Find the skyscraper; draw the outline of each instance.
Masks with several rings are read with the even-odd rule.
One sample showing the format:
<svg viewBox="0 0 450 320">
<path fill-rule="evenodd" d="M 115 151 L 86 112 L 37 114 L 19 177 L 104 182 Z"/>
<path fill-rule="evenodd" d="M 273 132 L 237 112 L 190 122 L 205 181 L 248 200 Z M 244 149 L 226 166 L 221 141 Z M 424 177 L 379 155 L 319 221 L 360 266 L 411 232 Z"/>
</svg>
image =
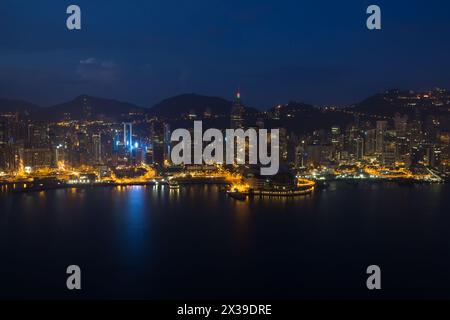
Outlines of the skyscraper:
<svg viewBox="0 0 450 320">
<path fill-rule="evenodd" d="M 234 129 L 244 128 L 244 123 L 245 109 L 241 102 L 241 97 L 239 89 L 236 94 L 236 99 L 232 107 L 231 112 L 231 128 Z"/>
<path fill-rule="evenodd" d="M 387 128 L 387 121 L 377 121 L 376 124 L 377 128 L 376 129 L 376 151 L 377 153 L 381 154 L 383 153 L 384 139 L 384 135 Z"/>
<path fill-rule="evenodd" d="M 361 137 L 357 137 L 356 139 L 355 137 L 356 155 L 356 159 L 358 160 L 362 160 L 364 155 L 364 139 Z"/>
<path fill-rule="evenodd" d="M 390 167 L 394 166 L 395 162 L 398 158 L 397 154 L 396 133 L 396 131 L 390 130 L 385 132 L 383 139 L 383 143 L 384 143 L 383 147 L 382 160 L 384 165 Z"/>
<path fill-rule="evenodd" d="M 132 141 L 132 123 L 123 123 L 124 127 L 123 131 L 123 135 L 124 141 L 123 139 L 124 148 L 125 150 L 130 151 L 131 151 L 133 146 Z"/>
<path fill-rule="evenodd" d="M 170 125 L 155 119 L 150 122 L 150 137 L 152 152 L 152 158 L 151 162 L 158 165 L 162 166 L 165 162 L 165 161 L 170 159 Z"/>
<path fill-rule="evenodd" d="M 92 137 L 92 145 L 93 159 L 94 163 L 99 164 L 102 162 L 102 156 L 101 135 L 99 134 L 94 134 Z"/>
<path fill-rule="evenodd" d="M 377 133 L 376 129 L 370 129 L 366 131 L 365 132 L 365 137 L 364 141 L 365 141 L 364 155 L 369 155 L 371 156 L 375 154 L 376 150 L 376 133 Z"/>
</svg>

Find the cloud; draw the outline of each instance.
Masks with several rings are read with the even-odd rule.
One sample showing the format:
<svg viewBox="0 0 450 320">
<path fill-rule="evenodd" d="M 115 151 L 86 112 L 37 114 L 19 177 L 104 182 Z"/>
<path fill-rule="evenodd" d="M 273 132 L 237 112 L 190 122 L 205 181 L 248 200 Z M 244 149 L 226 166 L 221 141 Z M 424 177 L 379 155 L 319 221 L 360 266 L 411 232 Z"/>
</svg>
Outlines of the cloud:
<svg viewBox="0 0 450 320">
<path fill-rule="evenodd" d="M 80 60 L 80 64 L 84 65 L 89 64 L 96 64 L 97 62 L 97 60 L 93 57 L 88 58 L 83 60 Z"/>
<path fill-rule="evenodd" d="M 88 82 L 92 82 L 95 84 L 110 84 L 114 83 L 117 79 L 117 64 L 112 60 L 100 60 L 94 57 L 90 57 L 79 61 L 77 69 L 77 73 L 81 80 Z"/>
<path fill-rule="evenodd" d="M 101 67 L 102 67 L 106 69 L 111 69 L 116 67 L 116 63 L 113 61 L 104 61 L 100 63 Z"/>
</svg>

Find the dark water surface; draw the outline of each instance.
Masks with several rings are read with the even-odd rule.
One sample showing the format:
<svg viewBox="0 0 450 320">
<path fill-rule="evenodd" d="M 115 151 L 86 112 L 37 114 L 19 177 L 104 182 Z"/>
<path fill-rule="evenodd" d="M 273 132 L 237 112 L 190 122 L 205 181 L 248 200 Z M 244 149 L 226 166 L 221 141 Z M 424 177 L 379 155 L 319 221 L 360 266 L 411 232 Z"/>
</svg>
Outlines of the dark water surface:
<svg viewBox="0 0 450 320">
<path fill-rule="evenodd" d="M 368 183 L 350 184 L 341 182 L 331 184 L 330 189 L 300 198 L 257 198 L 243 202 L 228 198 L 214 186 L 186 186 L 177 191 L 153 187 L 104 188 L 56 190 L 38 193 L 0 194 L 0 298 L 148 298 L 152 299 L 245 298 L 450 298 L 450 185 L 399 186 L 393 183 L 373 184 Z M 382 291 L 370 293 L 365 286 L 367 265 L 378 264 L 382 271 Z M 82 272 L 82 292 L 69 292 L 66 288 L 66 267 L 72 264 L 80 265 Z"/>
</svg>

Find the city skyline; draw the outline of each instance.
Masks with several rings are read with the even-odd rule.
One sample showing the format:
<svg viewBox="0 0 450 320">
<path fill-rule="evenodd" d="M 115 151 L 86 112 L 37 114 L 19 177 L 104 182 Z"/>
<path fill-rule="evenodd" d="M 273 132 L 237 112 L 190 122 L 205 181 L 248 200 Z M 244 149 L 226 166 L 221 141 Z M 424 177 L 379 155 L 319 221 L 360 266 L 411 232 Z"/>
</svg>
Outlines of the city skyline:
<svg viewBox="0 0 450 320">
<path fill-rule="evenodd" d="M 417 177 L 445 179 L 449 168 L 449 124 L 450 90 L 437 89 L 428 92 L 420 92 L 392 90 L 367 98 L 365 102 L 348 108 L 315 108 L 311 105 L 293 102 L 276 106 L 262 113 L 248 108 L 243 104 L 240 91 L 236 91 L 234 103 L 197 96 L 188 96 L 190 105 L 186 105 L 186 100 L 176 97 L 159 107 L 170 117 L 125 103 L 105 99 L 83 96 L 43 113 L 44 109 L 31 109 L 21 108 L 4 111 L 0 114 L 0 145 L 2 152 L 0 163 L 5 182 L 20 181 L 35 171 L 39 174 L 43 168 L 45 176 L 58 178 L 58 174 L 73 175 L 65 169 L 70 167 L 76 173 L 80 167 L 99 181 L 115 181 L 118 167 L 145 168 L 141 173 L 149 183 L 152 177 L 165 175 L 173 169 L 184 171 L 190 162 L 172 163 L 171 150 L 175 144 L 170 134 L 179 129 L 186 128 L 195 132 L 196 121 L 204 121 L 206 129 L 213 128 L 223 133 L 227 128 L 248 130 L 277 129 L 279 140 L 276 149 L 281 162 L 291 173 L 309 176 L 318 169 L 338 177 L 347 165 L 353 166 L 356 175 L 382 177 L 382 171 L 400 173 L 401 178 L 416 178 L 414 171 L 421 172 Z M 215 163 L 231 174 L 238 173 L 245 181 L 246 167 L 241 155 L 237 165 L 230 169 L 222 163 Z M 240 152 L 249 153 L 244 146 Z M 212 168 L 199 169 L 209 172 Z M 144 172 L 153 172 L 150 177 Z"/>
</svg>

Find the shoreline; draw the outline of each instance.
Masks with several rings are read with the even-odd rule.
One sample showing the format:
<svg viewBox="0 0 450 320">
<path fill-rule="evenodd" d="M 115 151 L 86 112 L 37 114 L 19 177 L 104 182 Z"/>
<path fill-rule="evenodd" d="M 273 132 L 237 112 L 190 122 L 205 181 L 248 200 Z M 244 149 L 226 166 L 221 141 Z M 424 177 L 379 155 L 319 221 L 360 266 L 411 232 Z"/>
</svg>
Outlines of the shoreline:
<svg viewBox="0 0 450 320">
<path fill-rule="evenodd" d="M 53 185 L 43 185 L 23 187 L 31 182 L 18 182 L 0 183 L 0 193 L 10 193 L 14 194 L 21 193 L 38 192 L 62 189 L 68 189 L 72 188 L 81 189 L 108 187 L 146 186 L 169 186 L 168 181 L 149 181 L 147 182 L 120 183 L 110 182 L 70 184 L 64 183 Z M 428 185 L 439 184 L 446 184 L 450 181 L 432 182 L 417 180 L 387 179 L 333 179 L 335 180 L 317 181 L 313 189 L 319 191 L 327 188 L 322 185 L 334 182 L 340 182 L 355 185 L 362 183 L 366 184 L 395 183 L 400 186 Z M 308 190 L 290 191 L 255 190 L 244 193 L 249 196 L 294 196 L 307 194 L 314 190 Z M 193 180 L 177 179 L 179 186 L 188 185 L 228 185 L 228 182 L 218 179 L 203 179 Z"/>
<path fill-rule="evenodd" d="M 15 194 L 20 193 L 39 192 L 46 191 L 64 189 L 69 189 L 73 188 L 80 189 L 112 187 L 144 186 L 169 186 L 168 181 L 152 181 L 144 182 L 122 183 L 110 182 L 88 183 L 77 183 L 71 184 L 65 183 L 46 185 L 41 185 L 26 187 L 23 186 L 32 183 L 28 182 L 20 182 L 0 183 L 0 193 L 11 193 Z M 226 185 L 229 183 L 216 179 L 211 180 L 199 179 L 190 181 L 184 180 L 176 180 L 180 186 L 185 185 Z"/>
</svg>

